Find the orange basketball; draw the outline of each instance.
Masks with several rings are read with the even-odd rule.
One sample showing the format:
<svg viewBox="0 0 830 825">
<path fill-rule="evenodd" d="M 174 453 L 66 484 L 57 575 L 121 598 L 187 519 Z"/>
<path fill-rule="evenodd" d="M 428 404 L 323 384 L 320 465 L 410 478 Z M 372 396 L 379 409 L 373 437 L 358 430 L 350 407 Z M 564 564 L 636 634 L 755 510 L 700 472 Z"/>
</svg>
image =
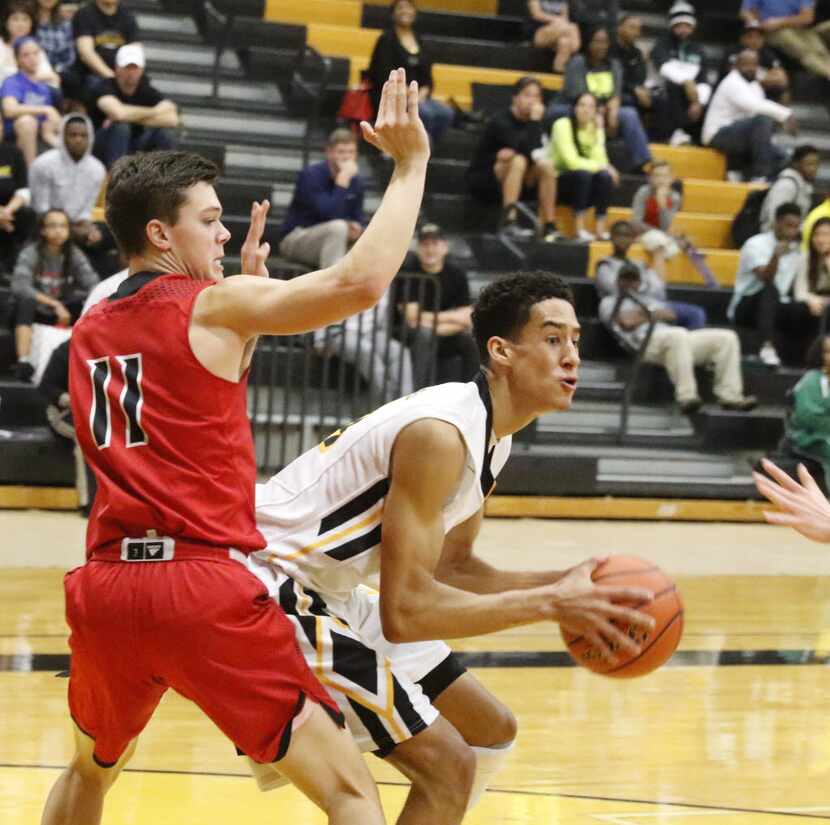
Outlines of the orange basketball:
<svg viewBox="0 0 830 825">
<path fill-rule="evenodd" d="M 641 653 L 630 654 L 613 646 L 617 661 L 612 663 L 602 657 L 596 647 L 585 638 L 561 628 L 561 633 L 570 654 L 577 663 L 596 673 L 617 678 L 632 678 L 648 674 L 666 662 L 675 651 L 683 632 L 683 603 L 674 583 L 654 564 L 634 556 L 616 555 L 611 557 L 593 572 L 592 579 L 598 584 L 645 587 L 655 593 L 652 603 L 633 606 L 641 612 L 649 614 L 655 619 L 656 625 L 650 632 L 621 628 L 641 644 Z"/>
</svg>

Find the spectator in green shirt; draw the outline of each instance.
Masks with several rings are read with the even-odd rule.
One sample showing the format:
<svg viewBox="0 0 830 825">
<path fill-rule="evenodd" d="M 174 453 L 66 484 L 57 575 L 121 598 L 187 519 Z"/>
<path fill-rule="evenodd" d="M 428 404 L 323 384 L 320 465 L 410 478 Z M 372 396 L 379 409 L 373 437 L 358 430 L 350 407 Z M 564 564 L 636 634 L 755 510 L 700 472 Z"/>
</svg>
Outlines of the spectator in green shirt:
<svg viewBox="0 0 830 825">
<path fill-rule="evenodd" d="M 602 119 L 598 114 L 596 97 L 590 93 L 583 93 L 576 99 L 572 115 L 555 120 L 552 128 L 550 148 L 553 162 L 558 175 L 559 200 L 571 206 L 574 212 L 575 234 L 577 240 L 589 242 L 598 237 L 603 240 L 610 238 L 606 229 L 606 218 L 612 190 L 619 182 L 619 173 L 609 162 L 605 147 L 605 135 Z M 595 208 L 596 236 L 585 228 L 585 212 L 591 207 Z"/>
</svg>

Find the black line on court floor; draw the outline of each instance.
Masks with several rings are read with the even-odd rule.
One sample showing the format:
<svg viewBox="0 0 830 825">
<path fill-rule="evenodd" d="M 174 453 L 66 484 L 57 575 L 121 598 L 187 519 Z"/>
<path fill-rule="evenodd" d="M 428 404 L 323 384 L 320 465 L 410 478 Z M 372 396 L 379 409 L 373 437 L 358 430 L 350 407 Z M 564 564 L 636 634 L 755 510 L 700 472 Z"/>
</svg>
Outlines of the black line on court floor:
<svg viewBox="0 0 830 825">
<path fill-rule="evenodd" d="M 703 666 L 792 665 L 830 665 L 830 652 L 811 649 L 755 650 L 737 650 L 716 651 L 702 650 L 690 650 L 678 651 L 664 666 Z M 461 652 L 456 654 L 464 666 L 474 668 L 551 668 L 574 667 L 575 664 L 566 651 L 502 651 L 498 652 Z M 0 656 L 0 671 L 23 672 L 40 672 L 59 671 L 62 676 L 69 669 L 70 659 L 69 654 L 13 654 Z"/>
<path fill-rule="evenodd" d="M 503 788 L 488 788 L 487 793 L 506 795 L 518 795 L 548 798 L 560 798 L 628 804 L 634 804 L 703 810 L 756 814 L 772 816 L 783 816 L 822 820 L 830 820 L 830 815 L 782 810 L 750 808 L 709 804 L 622 798 L 591 795 Z M 131 768 L 126 767 L 124 773 L 172 775 L 249 779 L 250 775 L 230 772 L 208 771 L 191 771 L 174 769 Z M 29 769 L 62 770 L 65 765 L 0 763 L 0 769 Z M 406 782 L 377 781 L 376 785 L 390 787 L 406 787 L 410 784 Z"/>
</svg>

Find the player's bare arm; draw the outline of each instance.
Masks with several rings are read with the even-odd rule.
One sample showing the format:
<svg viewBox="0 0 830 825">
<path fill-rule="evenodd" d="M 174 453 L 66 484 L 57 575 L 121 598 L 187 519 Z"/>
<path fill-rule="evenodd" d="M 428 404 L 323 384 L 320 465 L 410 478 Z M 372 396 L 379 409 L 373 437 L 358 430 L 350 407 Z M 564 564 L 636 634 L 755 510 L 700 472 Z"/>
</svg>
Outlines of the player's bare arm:
<svg viewBox="0 0 830 825">
<path fill-rule="evenodd" d="M 539 621 L 556 621 L 575 632 L 585 634 L 610 656 L 609 641 L 636 652 L 636 644 L 611 623 L 611 618 L 651 629 L 654 620 L 622 604 L 649 601 L 653 594 L 640 588 L 614 588 L 594 585 L 589 575 L 597 563 L 595 559 L 576 568 L 555 584 L 529 589 L 483 594 L 472 593 L 440 582 L 436 574 L 444 543 L 442 509 L 457 489 L 466 463 L 466 448 L 456 427 L 442 421 L 424 418 L 401 430 L 391 456 L 390 487 L 385 504 L 381 548 L 380 612 L 385 636 L 394 643 L 475 636 Z"/>
<path fill-rule="evenodd" d="M 429 141 L 418 114 L 418 92 L 416 83 L 406 84 L 404 70 L 395 70 L 384 85 L 376 125 L 362 124 L 364 139 L 394 158 L 395 170 L 380 206 L 369 225 L 347 255 L 333 266 L 285 282 L 242 275 L 228 279 L 200 295 L 194 308 L 194 323 L 209 328 L 229 329 L 243 343 L 259 334 L 290 334 L 301 333 L 335 323 L 373 306 L 382 296 L 402 263 L 412 237 L 421 202 L 429 153 Z"/>
<path fill-rule="evenodd" d="M 768 459 L 762 459 L 762 465 L 769 477 L 756 472 L 754 476 L 757 488 L 761 494 L 778 507 L 778 511 L 765 511 L 764 516 L 770 524 L 789 526 L 806 537 L 817 542 L 830 543 L 830 505 L 813 478 L 803 464 L 798 465 L 799 483 Z"/>
<path fill-rule="evenodd" d="M 474 553 L 474 545 L 480 531 L 484 513 L 483 507 L 473 517 L 453 528 L 445 537 L 441 556 L 436 569 L 436 578 L 447 585 L 478 594 L 493 593 L 534 588 L 558 582 L 568 571 L 512 571 L 498 569 Z"/>
</svg>

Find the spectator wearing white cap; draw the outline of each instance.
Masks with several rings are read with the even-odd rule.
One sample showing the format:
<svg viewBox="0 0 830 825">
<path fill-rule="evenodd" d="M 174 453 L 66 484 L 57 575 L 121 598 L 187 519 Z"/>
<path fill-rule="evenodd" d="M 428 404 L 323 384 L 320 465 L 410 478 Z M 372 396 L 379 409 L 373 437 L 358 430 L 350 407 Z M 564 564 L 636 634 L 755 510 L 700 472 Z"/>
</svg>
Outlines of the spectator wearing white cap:
<svg viewBox="0 0 830 825">
<path fill-rule="evenodd" d="M 104 81 L 92 111 L 93 120 L 98 128 L 93 152 L 108 168 L 122 156 L 137 151 L 147 151 L 175 148 L 176 140 L 173 130 L 179 125 L 179 117 L 176 105 L 151 84 L 144 72 L 145 56 L 142 44 L 132 43 L 121 47 L 116 56 L 114 77 Z"/>
<path fill-rule="evenodd" d="M 111 79 L 115 74 L 115 58 L 119 47 L 138 40 L 138 26 L 135 16 L 121 5 L 120 0 L 90 0 L 75 13 L 72 23 L 77 59 L 71 72 L 64 76 L 64 87 L 68 83 L 72 97 L 84 93 L 94 97 L 102 80 Z"/>
<path fill-rule="evenodd" d="M 679 0 L 671 6 L 668 16 L 669 32 L 656 43 L 650 55 L 651 60 L 663 83 L 663 90 L 654 107 L 654 138 L 674 144 L 689 143 L 699 131 L 703 118 L 703 112 L 712 91 L 707 81 L 707 69 L 704 48 L 693 39 L 697 21 L 695 9 L 690 3 Z"/>
</svg>

